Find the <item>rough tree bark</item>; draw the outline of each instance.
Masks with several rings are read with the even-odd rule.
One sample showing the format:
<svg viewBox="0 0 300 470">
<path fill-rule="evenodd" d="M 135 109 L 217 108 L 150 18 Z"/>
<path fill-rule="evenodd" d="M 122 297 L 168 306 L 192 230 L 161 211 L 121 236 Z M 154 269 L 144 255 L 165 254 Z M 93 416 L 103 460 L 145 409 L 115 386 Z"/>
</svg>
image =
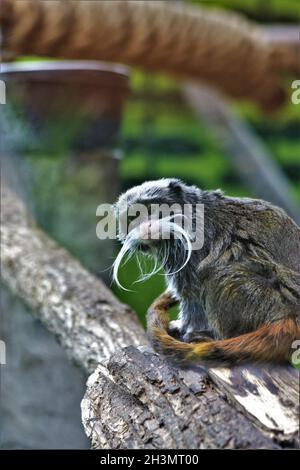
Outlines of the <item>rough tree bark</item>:
<svg viewBox="0 0 300 470">
<path fill-rule="evenodd" d="M 95 448 L 180 448 L 230 448 L 239 449 L 297 447 L 297 402 L 299 395 L 291 399 L 281 397 L 278 389 L 273 388 L 272 376 L 276 369 L 270 368 L 264 370 L 265 377 L 260 382 L 261 387 L 269 381 L 268 395 L 260 394 L 259 381 L 254 385 L 251 381 L 251 372 L 246 369 L 238 369 L 232 372 L 232 383 L 230 377 L 225 391 L 222 369 L 207 371 L 203 368 L 185 369 L 174 368 L 160 357 L 150 351 L 128 347 L 114 355 L 105 366 L 101 364 L 89 380 L 86 394 L 82 404 L 82 417 L 86 432 Z M 273 416 L 269 416 L 270 422 L 263 423 L 250 414 L 251 410 L 247 409 L 253 399 L 257 401 L 253 410 L 272 414 L 272 407 L 276 406 L 278 414 L 285 406 L 290 413 L 288 421 L 290 426 L 286 434 L 273 420 Z M 277 374 L 282 376 L 284 388 L 290 383 L 291 389 L 298 386 L 297 374 L 291 369 L 277 369 Z M 211 380 L 214 371 L 219 376 L 222 392 L 215 388 Z M 238 393 L 245 401 L 245 407 L 235 407 L 233 399 Z M 282 400 L 281 406 L 273 402 Z M 229 390 L 230 381 L 234 390 Z"/>
<path fill-rule="evenodd" d="M 237 449 L 297 447 L 299 391 L 299 376 L 296 370 L 288 367 L 258 369 L 242 368 L 206 370 L 200 367 L 184 370 L 173 367 L 162 358 L 139 345 L 145 343 L 145 335 L 133 312 L 116 300 L 110 291 L 66 252 L 39 230 L 27 213 L 24 206 L 10 190 L 3 185 L 2 192 L 1 231 L 2 275 L 9 288 L 33 308 L 46 327 L 56 335 L 72 359 L 85 370 L 90 372 L 99 365 L 88 381 L 86 394 L 82 402 L 82 417 L 85 430 L 95 448 L 233 448 Z"/>
</svg>

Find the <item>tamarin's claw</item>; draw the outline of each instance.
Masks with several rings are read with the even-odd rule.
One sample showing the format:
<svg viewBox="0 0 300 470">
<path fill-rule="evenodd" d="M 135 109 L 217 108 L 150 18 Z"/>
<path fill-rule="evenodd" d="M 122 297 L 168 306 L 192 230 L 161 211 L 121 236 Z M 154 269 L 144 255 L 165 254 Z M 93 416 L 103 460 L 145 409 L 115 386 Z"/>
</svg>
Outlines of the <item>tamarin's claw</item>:
<svg viewBox="0 0 300 470">
<path fill-rule="evenodd" d="M 191 343 L 208 342 L 213 341 L 214 337 L 213 338 L 213 334 L 214 333 L 209 330 L 204 330 L 200 331 L 192 331 L 185 333 L 182 337 L 183 342 Z"/>
<path fill-rule="evenodd" d="M 174 321 L 170 321 L 168 328 L 168 334 L 173 337 L 177 339 L 182 339 L 183 341 L 182 328 L 182 321 L 180 320 L 172 320 Z"/>
<path fill-rule="evenodd" d="M 172 292 L 168 291 L 166 291 L 157 298 L 154 302 L 151 307 L 154 309 L 168 309 L 178 304 L 178 299 L 174 296 Z"/>
</svg>

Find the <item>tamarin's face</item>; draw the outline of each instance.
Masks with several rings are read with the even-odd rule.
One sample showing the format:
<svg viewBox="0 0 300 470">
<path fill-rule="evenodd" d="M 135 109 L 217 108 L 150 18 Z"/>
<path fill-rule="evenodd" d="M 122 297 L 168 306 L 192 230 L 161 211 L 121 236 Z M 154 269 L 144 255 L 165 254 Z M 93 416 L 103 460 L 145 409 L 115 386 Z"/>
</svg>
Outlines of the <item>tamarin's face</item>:
<svg viewBox="0 0 300 470">
<path fill-rule="evenodd" d="M 175 266 L 183 267 L 189 260 L 191 253 L 190 240 L 188 232 L 183 226 L 183 205 L 195 200 L 195 193 L 200 190 L 194 187 L 190 187 L 176 179 L 161 179 L 161 180 L 146 182 L 129 190 L 121 196 L 115 205 L 115 210 L 118 223 L 118 237 L 123 246 L 114 264 L 114 278 L 118 284 L 117 272 L 123 257 L 127 255 L 131 256 L 136 253 L 141 252 L 151 255 L 156 258 L 165 269 L 172 255 L 176 260 Z"/>
<path fill-rule="evenodd" d="M 118 237 L 121 242 L 124 242 L 129 233 L 136 229 L 135 233 L 136 239 L 141 241 L 141 246 L 146 246 L 151 244 L 151 239 L 154 242 L 160 238 L 159 229 L 159 220 L 163 220 L 164 214 L 162 210 L 158 215 L 157 210 L 158 206 L 166 205 L 170 206 L 176 203 L 180 206 L 178 209 L 181 209 L 181 188 L 182 183 L 178 180 L 172 179 L 161 179 L 161 180 L 146 182 L 130 189 L 120 197 L 115 206 L 118 225 Z M 166 217 L 168 216 L 166 208 Z"/>
</svg>

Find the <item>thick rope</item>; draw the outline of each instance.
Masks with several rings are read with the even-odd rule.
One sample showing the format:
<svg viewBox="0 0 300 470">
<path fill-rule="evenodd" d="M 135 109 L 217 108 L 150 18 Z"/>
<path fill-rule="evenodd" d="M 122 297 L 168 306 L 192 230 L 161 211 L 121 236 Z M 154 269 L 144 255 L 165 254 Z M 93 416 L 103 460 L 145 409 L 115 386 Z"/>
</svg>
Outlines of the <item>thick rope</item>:
<svg viewBox="0 0 300 470">
<path fill-rule="evenodd" d="M 250 98 L 266 108 L 275 107 L 283 102 L 284 96 L 281 80 L 282 72 L 291 71 L 295 72 L 298 67 L 298 55 L 295 46 L 278 44 L 268 41 L 262 30 L 238 15 L 192 7 L 170 2 L 148 1 L 81 1 L 65 0 L 61 1 L 47 0 L 1 0 L 0 21 L 2 40 L 3 58 L 8 59 L 27 54 L 75 59 L 100 60 L 118 62 L 143 67 L 148 70 L 166 72 L 184 78 L 202 80 L 236 98 Z"/>
</svg>

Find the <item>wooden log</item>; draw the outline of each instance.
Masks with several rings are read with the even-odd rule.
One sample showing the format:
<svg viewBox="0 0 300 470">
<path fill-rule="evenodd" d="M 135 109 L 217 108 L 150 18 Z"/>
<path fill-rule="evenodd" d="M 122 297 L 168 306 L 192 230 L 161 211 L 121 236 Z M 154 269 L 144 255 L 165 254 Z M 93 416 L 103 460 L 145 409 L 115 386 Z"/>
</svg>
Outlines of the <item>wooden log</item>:
<svg viewBox="0 0 300 470">
<path fill-rule="evenodd" d="M 258 413 L 254 421 L 248 406 L 240 407 L 232 406 L 232 399 L 239 392 L 241 396 L 248 395 L 255 401 L 258 411 L 263 406 L 271 421 L 276 412 L 273 410 L 274 400 L 265 401 L 266 395 L 244 387 L 247 381 L 235 383 L 231 380 L 231 387 L 227 386 L 228 378 L 223 371 L 216 369 L 207 373 L 204 368 L 182 369 L 174 368 L 161 357 L 148 350 L 139 350 L 133 347 L 128 347 L 114 355 L 105 366 L 101 365 L 89 379 L 86 394 L 82 402 L 82 414 L 84 426 L 94 448 L 142 448 L 159 449 L 166 448 L 187 449 L 198 448 L 239 449 L 297 447 L 297 431 L 293 428 L 297 409 L 292 408 L 290 401 L 281 402 L 281 409 L 289 409 L 293 417 L 287 428 L 278 421 L 276 426 L 262 426 Z M 277 379 L 285 368 L 270 369 L 268 377 L 265 372 L 257 371 L 262 378 L 262 384 L 267 382 L 271 394 L 276 393 L 272 386 L 272 370 L 276 372 Z M 280 385 L 276 382 L 285 397 L 290 396 L 288 386 L 283 375 L 283 379 Z M 218 385 L 222 384 L 223 393 L 219 393 L 210 379 L 218 375 Z M 295 371 L 290 373 L 293 377 L 298 375 Z M 233 369 L 233 378 L 238 376 Z M 279 400 L 276 404 L 278 413 Z M 232 373 L 227 368 L 227 374 Z"/>
<path fill-rule="evenodd" d="M 269 366 L 257 367 L 250 366 L 246 367 L 222 368 L 211 369 L 207 372 L 221 393 L 226 393 L 231 402 L 254 422 L 263 428 L 277 436 L 282 441 L 288 441 L 297 443 L 297 436 L 299 429 L 299 371 L 289 366 Z"/>
</svg>

